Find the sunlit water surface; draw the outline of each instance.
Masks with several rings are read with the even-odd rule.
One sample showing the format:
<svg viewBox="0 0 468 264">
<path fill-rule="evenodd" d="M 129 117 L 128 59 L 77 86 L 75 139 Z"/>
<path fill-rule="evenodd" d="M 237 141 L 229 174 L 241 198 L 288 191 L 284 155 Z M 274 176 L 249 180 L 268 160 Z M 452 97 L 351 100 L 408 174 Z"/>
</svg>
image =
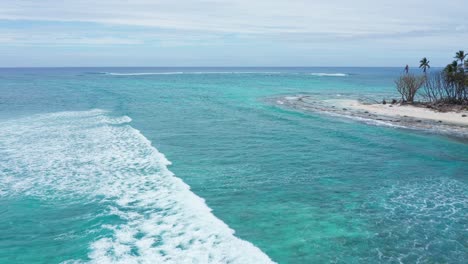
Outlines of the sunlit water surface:
<svg viewBox="0 0 468 264">
<path fill-rule="evenodd" d="M 466 142 L 435 134 L 366 124 L 347 119 L 281 107 L 269 103 L 269 98 L 291 94 L 310 94 L 317 97 L 370 98 L 396 97 L 392 82 L 402 69 L 385 68 L 69 68 L 65 69 L 0 69 L 0 263 L 57 263 L 61 262 L 138 263 L 357 263 L 462 263 L 468 259 L 468 146 Z"/>
</svg>

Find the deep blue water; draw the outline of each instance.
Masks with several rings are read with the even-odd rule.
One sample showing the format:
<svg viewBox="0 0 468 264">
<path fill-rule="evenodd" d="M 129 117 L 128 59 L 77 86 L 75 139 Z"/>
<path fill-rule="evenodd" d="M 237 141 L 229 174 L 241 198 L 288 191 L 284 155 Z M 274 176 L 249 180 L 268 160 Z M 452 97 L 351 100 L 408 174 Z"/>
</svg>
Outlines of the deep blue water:
<svg viewBox="0 0 468 264">
<path fill-rule="evenodd" d="M 382 126 L 373 126 L 346 119 L 282 108 L 270 103 L 267 99 L 280 95 L 309 93 L 318 97 L 365 98 L 398 98 L 392 82 L 403 70 L 396 68 L 32 68 L 28 69 L 0 69 L 0 233 L 0 263 L 57 263 L 65 261 L 139 263 L 259 263 L 272 261 L 281 263 L 463 263 L 468 257 L 468 147 L 466 143 L 443 136 Z"/>
</svg>

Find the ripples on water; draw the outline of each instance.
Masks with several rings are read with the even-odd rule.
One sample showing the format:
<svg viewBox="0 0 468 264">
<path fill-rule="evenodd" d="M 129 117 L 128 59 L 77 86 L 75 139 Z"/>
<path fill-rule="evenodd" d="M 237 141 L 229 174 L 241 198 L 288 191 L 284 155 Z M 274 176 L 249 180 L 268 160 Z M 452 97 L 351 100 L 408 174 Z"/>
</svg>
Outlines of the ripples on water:
<svg viewBox="0 0 468 264">
<path fill-rule="evenodd" d="M 0 217 L 0 263 L 74 262 L 167 262 L 260 263 L 272 260 L 281 263 L 446 263 L 464 263 L 467 258 L 467 200 L 468 150 L 467 145 L 444 136 L 373 125 L 338 116 L 294 109 L 267 99 L 307 94 L 322 98 L 333 96 L 348 98 L 368 97 L 378 100 L 394 96 L 393 80 L 402 70 L 387 68 L 275 68 L 259 69 L 113 68 L 92 69 L 0 69 Z M 173 162 L 169 172 L 166 156 Z M 102 73 L 134 74 L 116 76 Z"/>
<path fill-rule="evenodd" d="M 163 155 L 150 145 L 149 141 L 138 131 L 126 124 L 131 121 L 129 117 L 113 118 L 100 109 L 83 112 L 68 112 L 37 116 L 0 123 L 1 128 L 0 151 L 2 167 L 9 169 L 0 171 L 0 194 L 11 199 L 32 197 L 46 201 L 68 201 L 76 199 L 86 203 L 95 203 L 96 215 L 88 220 L 118 217 L 118 223 L 109 222 L 79 230 L 83 233 L 98 233 L 108 229 L 107 235 L 98 235 L 90 245 L 89 261 L 93 263 L 137 263 L 146 262 L 169 263 L 181 263 L 189 259 L 194 262 L 207 263 L 270 263 L 269 258 L 251 244 L 233 236 L 233 231 L 221 221 L 214 217 L 202 199 L 192 193 L 187 185 L 173 175 L 166 167 L 171 164 Z M 20 237 L 12 237 L 8 244 L 24 243 Z M 60 239 L 64 234 L 49 234 L 48 240 Z M 15 259 L 15 255 L 6 255 L 2 259 Z M 9 254 L 21 254 L 13 249 Z M 12 231 L 4 229 L 4 235 Z"/>
</svg>

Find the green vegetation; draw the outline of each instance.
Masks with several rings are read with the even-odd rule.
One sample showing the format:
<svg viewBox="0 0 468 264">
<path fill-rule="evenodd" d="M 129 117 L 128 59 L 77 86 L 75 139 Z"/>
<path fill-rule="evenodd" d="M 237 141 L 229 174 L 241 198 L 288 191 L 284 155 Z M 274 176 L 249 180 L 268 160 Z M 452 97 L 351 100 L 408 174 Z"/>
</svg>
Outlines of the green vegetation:
<svg viewBox="0 0 468 264">
<path fill-rule="evenodd" d="M 422 68 L 424 73 L 425 75 L 426 73 L 428 68 L 430 68 L 429 62 L 431 62 L 425 57 L 422 59 L 421 59 L 419 68 Z"/>
<path fill-rule="evenodd" d="M 397 87 L 397 91 L 401 94 L 401 103 L 414 103 L 416 97 L 421 98 L 419 103 L 442 106 L 453 105 L 457 105 L 468 106 L 468 64 L 467 55 L 461 50 L 454 55 L 454 61 L 446 66 L 443 71 L 439 71 L 428 74 L 429 65 L 430 61 L 425 57 L 420 60 L 420 67 L 424 74 L 422 75 L 415 75 L 407 73 L 399 77 L 395 82 Z"/>
</svg>

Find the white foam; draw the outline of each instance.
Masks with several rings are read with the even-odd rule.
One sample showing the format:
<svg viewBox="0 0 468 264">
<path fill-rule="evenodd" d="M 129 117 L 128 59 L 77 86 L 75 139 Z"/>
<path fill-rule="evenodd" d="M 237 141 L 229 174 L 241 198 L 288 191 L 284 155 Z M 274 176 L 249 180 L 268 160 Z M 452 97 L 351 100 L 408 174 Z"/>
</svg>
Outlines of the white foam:
<svg viewBox="0 0 468 264">
<path fill-rule="evenodd" d="M 375 212 L 377 207 L 385 213 L 377 221 L 378 233 L 376 238 L 378 246 L 377 251 L 382 262 L 389 263 L 414 263 L 412 256 L 417 255 L 420 263 L 429 263 L 436 259 L 445 259 L 445 263 L 457 259 L 464 259 L 466 251 L 461 238 L 466 231 L 466 209 L 468 205 L 468 196 L 466 192 L 466 185 L 462 182 L 455 179 L 442 177 L 431 177 L 427 175 L 418 175 L 413 178 L 400 181 L 388 180 L 382 180 L 382 187 L 370 192 L 370 196 L 362 206 L 363 212 Z M 388 243 L 389 236 L 393 237 L 394 243 Z M 436 245 L 445 245 L 440 247 Z"/>
<path fill-rule="evenodd" d="M 309 75 L 321 77 L 344 77 L 349 76 L 349 74 L 343 73 L 311 73 L 289 72 L 275 72 L 253 71 L 212 71 L 186 72 L 179 71 L 177 72 L 104 72 L 103 74 L 114 76 L 134 76 L 157 75 L 197 75 L 220 74 L 227 74 L 240 75 L 245 74 L 272 75 L 283 74 L 288 75 L 286 74 L 301 75 Z"/>
<path fill-rule="evenodd" d="M 184 74 L 284 74 L 280 72 L 274 72 L 254 71 L 249 72 L 245 71 L 231 72 L 224 71 L 226 72 L 184 72 Z"/>
<path fill-rule="evenodd" d="M 326 77 L 344 77 L 348 76 L 348 74 L 342 73 L 311 73 L 309 74 L 313 76 Z"/>
<path fill-rule="evenodd" d="M 115 76 L 135 76 L 154 75 L 173 75 L 184 74 L 184 72 L 146 72 L 128 73 L 121 73 L 107 72 L 103 74 Z"/>
<path fill-rule="evenodd" d="M 103 73 L 107 75 L 118 76 L 135 76 L 154 75 L 193 75 L 214 74 L 282 74 L 279 72 L 260 72 L 262 71 L 256 72 L 244 72 L 241 71 L 237 72 L 147 72 L 127 73 L 107 72 Z"/>
<path fill-rule="evenodd" d="M 202 199 L 191 192 L 189 186 L 170 172 L 167 167 L 170 163 L 141 133 L 127 124 L 131 120 L 127 117 L 112 118 L 104 111 L 98 110 L 79 112 L 66 112 L 34 116 L 0 123 L 0 195 L 5 196 L 26 195 L 44 199 L 88 199 L 92 201 L 104 202 L 110 206 L 104 215 L 114 215 L 123 220 L 121 224 L 100 226 L 111 231 L 109 236 L 100 237 L 90 245 L 89 257 L 92 263 L 271 263 L 270 259 L 259 249 L 250 243 L 234 236 L 234 232 L 224 223 L 215 217 Z M 69 262 L 85 262 L 82 260 L 70 260 Z"/>
</svg>

